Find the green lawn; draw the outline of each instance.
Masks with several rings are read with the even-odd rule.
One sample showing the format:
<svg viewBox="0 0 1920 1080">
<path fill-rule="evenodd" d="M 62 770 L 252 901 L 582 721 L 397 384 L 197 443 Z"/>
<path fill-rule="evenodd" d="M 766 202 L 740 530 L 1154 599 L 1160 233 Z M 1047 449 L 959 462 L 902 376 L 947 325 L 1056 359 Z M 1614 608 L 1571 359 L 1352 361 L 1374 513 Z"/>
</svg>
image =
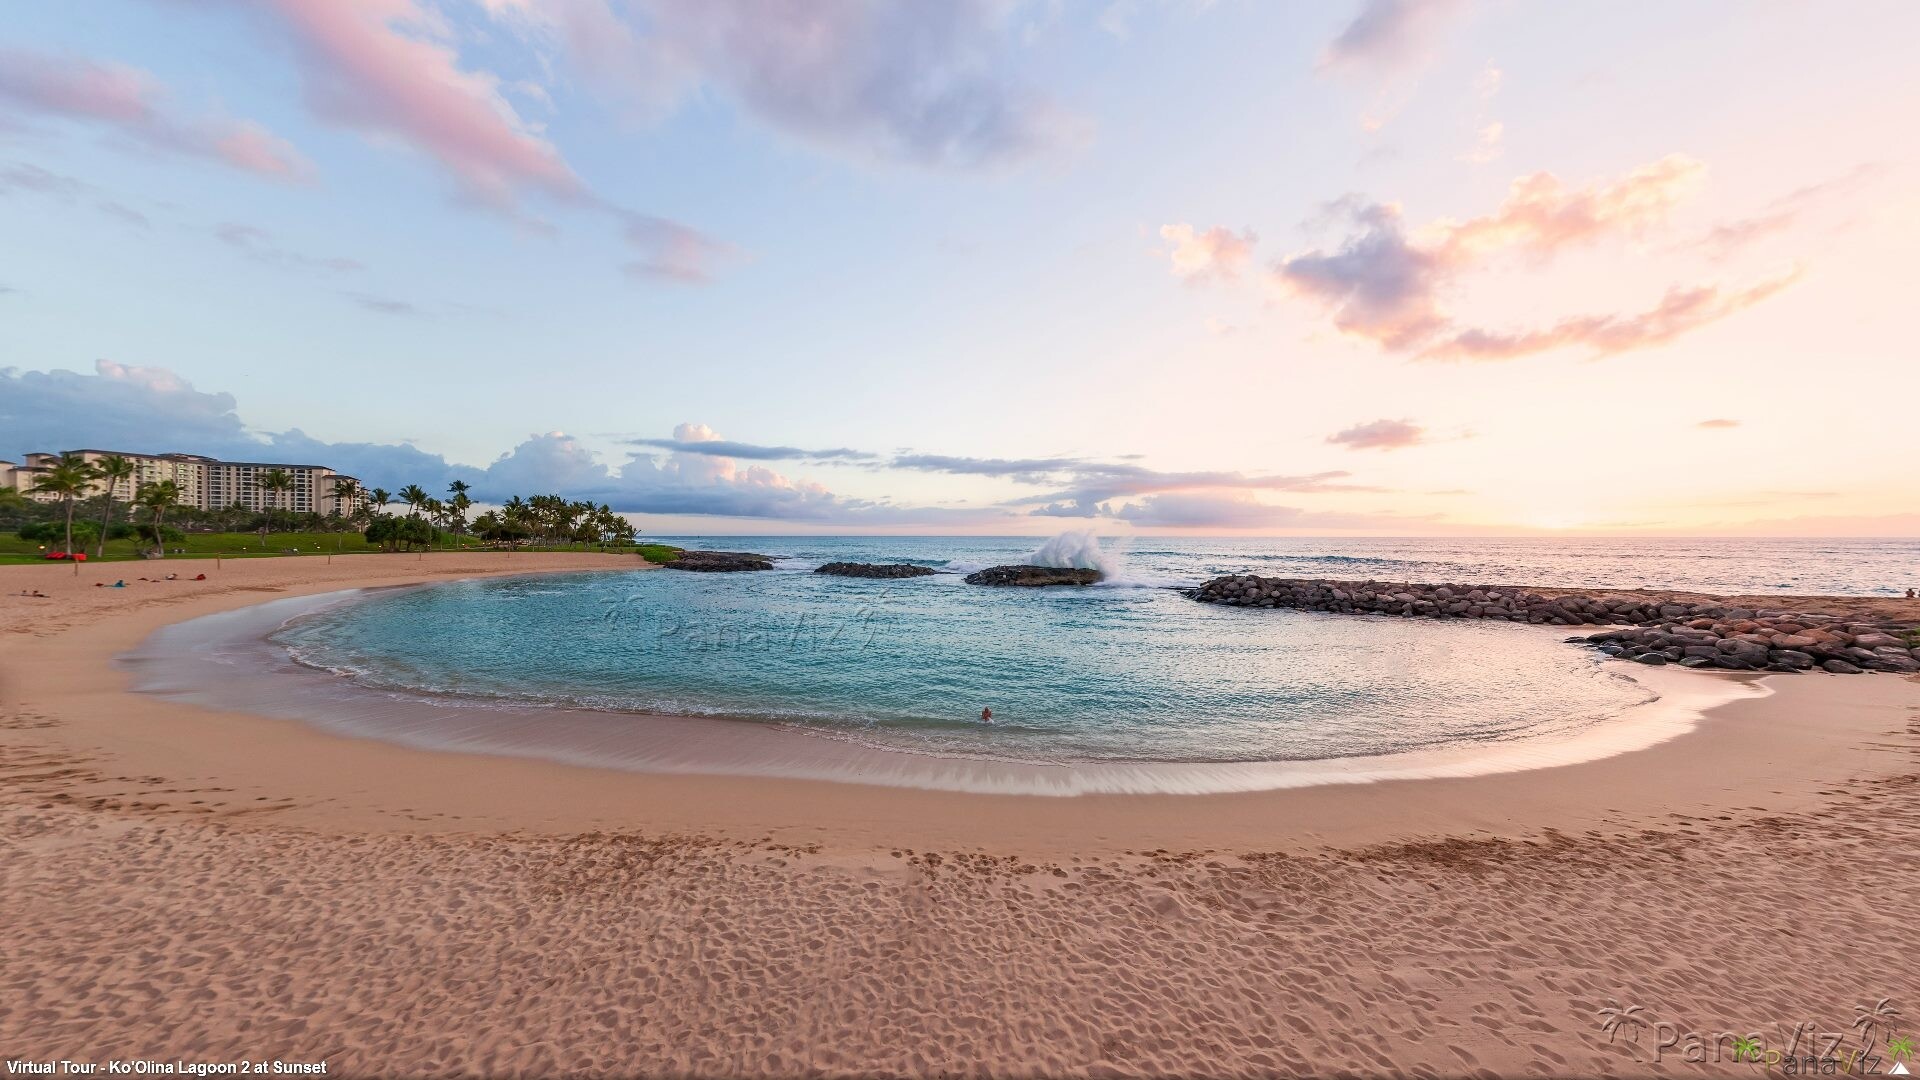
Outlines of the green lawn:
<svg viewBox="0 0 1920 1080">
<path fill-rule="evenodd" d="M 294 554 L 313 555 L 377 553 L 379 547 L 369 544 L 360 533 L 275 532 L 266 536 L 264 547 L 259 533 L 188 533 L 183 540 L 168 544 L 168 559 L 259 557 Z M 39 543 L 20 539 L 12 530 L 0 535 L 0 565 L 41 562 L 45 556 Z M 120 540 L 107 542 L 105 557 L 107 561 L 138 559 L 135 540 Z M 459 537 L 460 549 L 483 549 L 485 545 L 474 537 Z M 523 548 L 515 550 L 580 551 L 579 547 Z M 643 556 L 649 548 L 660 549 L 662 545 L 645 545 L 640 550 Z M 93 548 L 84 549 L 92 562 Z M 174 554 L 176 548 L 185 548 L 185 554 Z M 60 545 L 49 545 L 49 550 L 60 550 Z M 444 546 L 435 550 L 453 550 Z"/>
<path fill-rule="evenodd" d="M 651 543 L 643 543 L 638 545 L 638 553 L 648 561 L 658 564 L 663 564 L 677 560 L 684 553 L 684 549 L 668 545 Z"/>
</svg>

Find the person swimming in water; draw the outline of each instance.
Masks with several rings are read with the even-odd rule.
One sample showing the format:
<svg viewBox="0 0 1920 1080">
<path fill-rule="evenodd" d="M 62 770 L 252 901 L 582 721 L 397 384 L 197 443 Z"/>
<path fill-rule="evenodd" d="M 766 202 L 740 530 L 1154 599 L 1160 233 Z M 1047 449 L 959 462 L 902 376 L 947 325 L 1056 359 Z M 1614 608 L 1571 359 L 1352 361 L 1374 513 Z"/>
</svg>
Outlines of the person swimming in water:
<svg viewBox="0 0 1920 1080">
<path fill-rule="evenodd" d="M 980 721 L 985 724 L 992 725 L 995 723 L 992 712 L 991 707 L 984 707 L 981 712 Z"/>
</svg>

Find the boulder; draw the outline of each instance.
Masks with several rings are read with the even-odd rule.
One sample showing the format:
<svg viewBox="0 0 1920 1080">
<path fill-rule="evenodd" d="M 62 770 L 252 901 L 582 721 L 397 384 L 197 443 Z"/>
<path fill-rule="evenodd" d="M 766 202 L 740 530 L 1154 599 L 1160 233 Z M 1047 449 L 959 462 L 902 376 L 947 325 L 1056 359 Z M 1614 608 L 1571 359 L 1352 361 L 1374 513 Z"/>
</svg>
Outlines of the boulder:
<svg viewBox="0 0 1920 1080">
<path fill-rule="evenodd" d="M 1058 585 L 1090 585 L 1102 579 L 1100 571 L 1090 569 L 1045 567 L 1015 564 L 991 567 L 966 576 L 965 582 L 977 585 L 1042 587 Z"/>
<path fill-rule="evenodd" d="M 878 564 L 847 562 L 830 562 L 815 569 L 814 573 L 848 577 L 887 579 L 899 579 L 932 575 L 942 572 L 933 568 L 909 563 Z"/>
<path fill-rule="evenodd" d="M 1857 674 L 1862 673 L 1862 669 L 1848 662 L 1837 659 L 1830 659 L 1823 662 L 1820 666 L 1827 672 L 1839 674 Z"/>
</svg>

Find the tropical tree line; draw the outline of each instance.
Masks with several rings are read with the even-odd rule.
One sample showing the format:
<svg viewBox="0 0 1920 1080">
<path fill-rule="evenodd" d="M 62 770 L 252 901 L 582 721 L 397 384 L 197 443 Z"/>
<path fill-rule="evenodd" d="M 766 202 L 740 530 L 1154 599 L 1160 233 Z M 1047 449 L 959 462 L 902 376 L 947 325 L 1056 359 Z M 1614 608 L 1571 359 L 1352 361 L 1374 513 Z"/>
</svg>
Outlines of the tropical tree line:
<svg viewBox="0 0 1920 1080">
<path fill-rule="evenodd" d="M 619 546 L 633 544 L 638 530 L 623 516 L 613 512 L 607 504 L 568 500 L 558 495 L 538 495 L 527 498 L 514 497 L 506 501 L 499 510 L 485 512 L 473 524 L 481 539 L 497 545 L 541 544 L 552 545 Z"/>
<path fill-rule="evenodd" d="M 181 504 L 184 493 L 174 480 L 138 483 L 130 501 L 116 497 L 138 468 L 126 457 L 109 455 L 90 461 L 68 453 L 36 477 L 29 492 L 56 497 L 51 504 L 26 501 L 10 489 L 0 489 L 0 514 L 26 520 L 33 539 L 61 540 L 69 556 L 91 544 L 100 558 L 108 540 L 134 536 L 160 548 L 183 531 L 259 532 L 263 540 L 274 531 L 362 531 L 367 541 L 386 550 L 410 550 L 450 543 L 472 534 L 493 547 L 554 546 L 616 547 L 634 544 L 638 530 L 607 504 L 568 500 L 556 494 L 517 497 L 470 520 L 474 504 L 467 481 L 453 480 L 441 498 L 412 483 L 394 492 L 380 487 L 365 488 L 350 478 L 337 478 L 325 499 L 333 505 L 330 513 L 294 512 L 285 506 L 298 481 L 286 469 L 269 469 L 252 480 L 271 504 L 262 511 L 237 502 L 226 508 L 209 510 Z M 97 527 L 79 514 L 98 515 Z M 118 512 L 124 512 L 128 520 L 114 524 Z M 47 531 L 58 526 L 57 538 Z"/>
<path fill-rule="evenodd" d="M 417 485 L 409 485 L 394 493 L 379 487 L 366 490 L 364 502 L 372 516 L 365 537 L 389 550 L 410 549 L 438 543 L 438 530 L 445 530 L 457 539 L 472 534 L 492 547 L 553 546 L 613 547 L 633 545 L 638 532 L 631 522 L 605 504 L 569 500 L 554 494 L 510 498 L 497 510 L 487 510 L 469 523 L 468 515 L 473 505 L 467 482 L 456 480 L 449 485 L 447 499 L 433 497 Z M 340 483 L 357 502 L 361 493 L 351 480 Z M 406 513 L 388 513 L 386 508 L 397 503 L 407 507 Z"/>
</svg>

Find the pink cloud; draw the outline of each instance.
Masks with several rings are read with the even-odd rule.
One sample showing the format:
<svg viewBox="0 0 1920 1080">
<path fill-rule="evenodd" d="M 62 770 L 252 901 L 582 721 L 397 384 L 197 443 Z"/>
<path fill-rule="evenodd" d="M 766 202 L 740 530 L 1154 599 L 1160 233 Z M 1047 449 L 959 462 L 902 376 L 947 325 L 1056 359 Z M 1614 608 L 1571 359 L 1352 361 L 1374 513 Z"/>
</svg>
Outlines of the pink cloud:
<svg viewBox="0 0 1920 1080">
<path fill-rule="evenodd" d="M 1464 6 L 1459 0 L 1363 0 L 1355 15 L 1326 47 L 1322 56 L 1322 66 L 1356 66 L 1391 67 L 1406 63 L 1418 57 L 1445 20 Z"/>
<path fill-rule="evenodd" d="M 319 118 L 377 140 L 393 141 L 424 153 L 449 172 L 465 197 L 495 209 L 512 209 L 523 191 L 533 190 L 567 200 L 588 199 L 586 189 L 553 145 L 527 127 L 500 93 L 498 79 L 485 71 L 464 71 L 439 19 L 410 0 L 273 0 L 271 7 L 292 35 L 304 76 L 306 103 Z"/>
<path fill-rule="evenodd" d="M 1663 221 L 1672 208 L 1697 188 L 1707 169 L 1701 162 L 1678 153 L 1632 170 L 1623 177 L 1570 190 L 1554 173 L 1538 172 L 1515 179 L 1504 202 L 1491 214 L 1461 222 L 1436 221 L 1419 239 L 1449 260 L 1467 261 L 1513 248 L 1548 254 L 1559 248 L 1620 234 L 1636 232 Z"/>
<path fill-rule="evenodd" d="M 1717 224 L 1699 243 L 1713 258 L 1724 258 L 1749 245 L 1790 229 L 1804 216 L 1821 204 L 1853 191 L 1886 171 L 1880 163 L 1868 163 L 1856 167 L 1845 174 L 1822 182 L 1803 186 L 1770 202 L 1753 214 Z"/>
<path fill-rule="evenodd" d="M 1550 173 L 1535 173 L 1515 180 L 1505 201 L 1491 214 L 1465 220 L 1440 219 L 1410 234 L 1398 206 L 1345 198 L 1332 207 L 1356 227 L 1337 248 L 1309 250 L 1274 263 L 1270 281 L 1284 293 L 1315 300 L 1327 308 L 1337 329 L 1393 350 L 1418 350 L 1420 358 L 1502 360 L 1568 346 L 1585 346 L 1605 355 L 1663 343 L 1768 298 L 1795 280 L 1793 275 L 1729 293 L 1712 284 L 1672 288 L 1657 307 L 1641 313 L 1574 316 L 1539 329 L 1510 332 L 1460 326 L 1442 307 L 1440 297 L 1457 290 L 1464 278 L 1505 254 L 1518 253 L 1546 262 L 1566 248 L 1637 235 L 1664 221 L 1670 210 L 1697 185 L 1705 166 L 1685 155 L 1671 155 L 1616 178 L 1572 190 Z"/>
<path fill-rule="evenodd" d="M 1330 309 L 1335 326 L 1344 332 L 1372 340 L 1394 350 L 1413 346 L 1448 325 L 1438 305 L 1437 290 L 1456 269 L 1443 254 L 1414 246 L 1406 236 L 1399 207 L 1391 204 L 1355 204 L 1349 201 L 1337 207 L 1346 211 L 1358 230 L 1335 251 L 1309 251 L 1280 261 L 1273 267 L 1273 280 L 1283 291 L 1319 301 Z"/>
<path fill-rule="evenodd" d="M 1726 317 L 1770 297 L 1798 279 L 1795 273 L 1729 293 L 1714 285 L 1671 288 L 1656 306 L 1640 313 L 1578 316 L 1563 319 L 1545 328 L 1515 332 L 1501 332 L 1470 327 L 1424 350 L 1420 359 L 1495 361 L 1511 359 L 1563 347 L 1585 347 L 1602 356 L 1668 343 L 1683 334 Z"/>
<path fill-rule="evenodd" d="M 729 245 L 674 220 L 627 211 L 593 193 L 550 141 L 525 122 L 502 93 L 502 81 L 489 71 L 462 67 L 460 56 L 439 13 L 413 0 L 271 0 L 270 6 L 292 38 L 303 74 L 307 105 L 322 121 L 358 132 L 369 140 L 405 146 L 434 161 L 450 176 L 463 198 L 477 206 L 517 215 L 523 196 L 537 194 L 615 217 L 637 257 L 623 266 L 629 276 L 643 280 L 697 283 L 709 281 L 716 266 L 738 253 Z M 508 0 L 485 0 L 494 15 L 533 15 L 539 5 Z"/>
<path fill-rule="evenodd" d="M 613 97 L 640 119 L 654 120 L 701 91 L 730 101 L 748 115 L 809 143 L 869 158 L 961 169 L 1012 164 L 1082 140 L 1085 124 L 1019 78 L 1022 21 L 1004 0 L 947 0 L 937 3 L 829 3 L 686 0 L 479 0 L 503 25 L 559 46 L 595 90 Z"/>
<path fill-rule="evenodd" d="M 99 125 L 149 148 L 212 160 L 255 174 L 286 180 L 302 179 L 312 171 L 309 165 L 290 144 L 255 123 L 218 118 L 186 120 L 167 113 L 164 88 L 150 74 L 129 66 L 74 57 L 60 57 L 17 49 L 0 49 L 0 107 L 73 122 Z"/>
<path fill-rule="evenodd" d="M 300 174 L 299 158 L 290 143 L 275 136 L 259 125 L 249 122 L 235 124 L 232 130 L 216 139 L 214 143 L 215 152 L 224 160 L 235 167 L 267 175 L 276 175 L 292 178 Z"/>
<path fill-rule="evenodd" d="M 641 279 L 691 284 L 709 282 L 717 266 L 739 256 L 735 247 L 678 222 L 647 215 L 628 214 L 625 233 L 628 243 L 636 249 L 639 257 L 625 264 L 624 269 L 629 276 Z"/>
<path fill-rule="evenodd" d="M 1382 419 L 1350 427 L 1328 437 L 1326 441 L 1331 444 L 1342 445 L 1354 450 L 1376 449 L 1391 450 L 1418 445 L 1425 441 L 1426 428 L 1407 420 Z"/>
<path fill-rule="evenodd" d="M 1188 223 L 1163 225 L 1158 234 L 1172 246 L 1166 252 L 1173 274 L 1189 281 L 1236 278 L 1251 257 L 1253 245 L 1258 238 L 1249 230 L 1236 234 L 1221 225 L 1200 232 Z"/>
<path fill-rule="evenodd" d="M 125 124 L 141 124 L 153 119 L 149 100 L 159 89 L 152 78 L 140 70 L 119 64 L 95 62 L 75 57 L 62 58 L 10 48 L 0 53 L 0 97 L 41 112 Z"/>
</svg>

